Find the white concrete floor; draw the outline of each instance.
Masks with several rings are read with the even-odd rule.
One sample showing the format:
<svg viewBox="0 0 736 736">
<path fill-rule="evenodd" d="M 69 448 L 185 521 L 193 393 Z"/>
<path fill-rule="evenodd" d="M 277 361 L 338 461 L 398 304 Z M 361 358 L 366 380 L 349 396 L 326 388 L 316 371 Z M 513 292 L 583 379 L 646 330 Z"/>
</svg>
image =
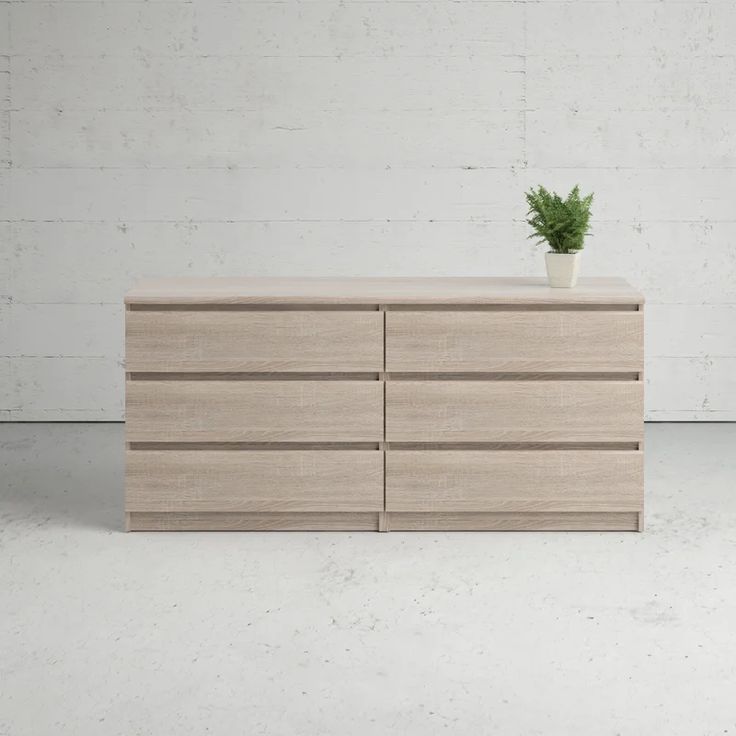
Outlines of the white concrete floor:
<svg viewBox="0 0 736 736">
<path fill-rule="evenodd" d="M 643 533 L 122 533 L 122 425 L 4 425 L 0 427 L 0 729 L 3 736 L 176 734 L 340 736 L 453 734 L 521 736 L 684 735 L 736 734 L 736 425 L 650 425 L 647 430 L 647 530 Z"/>
</svg>

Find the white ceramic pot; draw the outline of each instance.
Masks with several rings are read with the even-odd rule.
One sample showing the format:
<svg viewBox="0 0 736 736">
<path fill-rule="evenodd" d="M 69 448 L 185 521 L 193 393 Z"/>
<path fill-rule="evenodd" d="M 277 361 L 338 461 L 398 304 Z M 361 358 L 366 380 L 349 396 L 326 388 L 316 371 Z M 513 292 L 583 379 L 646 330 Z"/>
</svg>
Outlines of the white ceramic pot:
<svg viewBox="0 0 736 736">
<path fill-rule="evenodd" d="M 580 253 L 560 254 L 562 253 L 547 252 L 545 256 L 549 286 L 559 288 L 570 288 L 575 286 L 578 278 L 580 258 Z"/>
</svg>

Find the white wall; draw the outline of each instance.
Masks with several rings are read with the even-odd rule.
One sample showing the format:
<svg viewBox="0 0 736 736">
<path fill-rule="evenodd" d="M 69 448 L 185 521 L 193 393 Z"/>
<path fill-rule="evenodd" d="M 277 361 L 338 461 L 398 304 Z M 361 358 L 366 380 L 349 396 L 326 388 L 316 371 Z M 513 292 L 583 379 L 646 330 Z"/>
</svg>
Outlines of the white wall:
<svg viewBox="0 0 736 736">
<path fill-rule="evenodd" d="M 525 240 L 523 191 L 537 182 L 565 189 L 577 182 L 596 193 L 594 234 L 584 255 L 584 275 L 624 275 L 647 294 L 648 418 L 736 420 L 736 2 L 718 1 L 303 0 L 219 2 L 74 2 L 0 2 L 0 243 L 0 420 L 118 419 L 122 418 L 122 295 L 138 277 L 158 275 L 438 275 L 543 273 L 543 255 Z"/>
</svg>

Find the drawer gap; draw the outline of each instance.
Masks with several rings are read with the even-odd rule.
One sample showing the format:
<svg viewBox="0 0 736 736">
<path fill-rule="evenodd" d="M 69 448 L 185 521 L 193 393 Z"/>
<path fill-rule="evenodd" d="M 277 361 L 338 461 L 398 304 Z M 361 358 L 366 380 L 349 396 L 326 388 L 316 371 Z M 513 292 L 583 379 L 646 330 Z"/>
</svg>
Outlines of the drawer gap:
<svg viewBox="0 0 736 736">
<path fill-rule="evenodd" d="M 483 451 L 526 450 L 530 451 L 551 450 L 599 450 L 622 451 L 636 451 L 640 450 L 638 442 L 386 442 L 383 447 L 388 451 L 395 450 L 445 450 L 449 451 L 468 450 Z"/>
<path fill-rule="evenodd" d="M 271 450 L 275 451 L 294 450 L 322 450 L 326 451 L 343 450 L 359 450 L 376 451 L 380 449 L 379 442 L 132 442 L 127 444 L 129 450 L 149 450 L 153 451 L 166 450 L 222 450 L 245 451 L 251 450 L 264 451 Z"/>
<path fill-rule="evenodd" d="M 209 372 L 131 372 L 127 374 L 128 380 L 149 381 L 209 381 L 213 380 L 226 381 L 301 381 L 305 380 L 326 381 L 380 381 L 380 374 L 376 372 L 238 372 Z"/>
<path fill-rule="evenodd" d="M 379 311 L 379 304 L 311 304 L 307 303 L 279 304 L 272 303 L 258 304 L 224 304 L 220 303 L 214 304 L 205 303 L 199 304 L 141 304 L 131 303 L 126 306 L 131 311 L 145 311 L 149 312 L 172 311 L 203 311 L 226 312 L 241 311 L 254 312 L 294 311 L 305 311 L 309 312 L 318 311 Z"/>
<path fill-rule="evenodd" d="M 639 373 L 635 372 L 390 372 L 385 375 L 392 380 L 399 381 L 403 380 L 410 381 L 422 380 L 433 381 L 477 381 L 481 380 L 496 381 L 607 381 L 637 381 L 641 380 Z"/>
<path fill-rule="evenodd" d="M 546 312 L 553 311 L 602 312 L 626 312 L 639 311 L 639 304 L 628 303 L 630 304 L 387 304 L 382 307 L 385 311 L 410 311 L 414 312 L 423 311 L 486 312 L 490 311 L 503 312 Z"/>
</svg>

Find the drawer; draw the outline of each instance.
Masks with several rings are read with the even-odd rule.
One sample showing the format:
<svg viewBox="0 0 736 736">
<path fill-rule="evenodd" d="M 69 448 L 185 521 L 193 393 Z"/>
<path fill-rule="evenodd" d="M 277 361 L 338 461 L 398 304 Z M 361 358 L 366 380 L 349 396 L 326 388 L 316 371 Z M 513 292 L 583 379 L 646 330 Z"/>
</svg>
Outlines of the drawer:
<svg viewBox="0 0 736 736">
<path fill-rule="evenodd" d="M 592 511 L 609 512 L 640 511 L 643 503 L 643 457 L 641 452 L 608 450 L 552 451 L 389 451 L 386 456 L 386 511 L 402 512 L 513 512 L 520 511 L 557 512 L 579 512 Z"/>
<path fill-rule="evenodd" d="M 383 370 L 383 316 L 379 312 L 303 311 L 133 311 L 126 312 L 126 371 L 131 372 L 205 372 L 210 371 L 233 372 L 377 372 Z"/>
<path fill-rule="evenodd" d="M 127 452 L 126 497 L 126 510 L 130 512 L 309 512 L 324 511 L 351 512 L 383 510 L 383 454 L 377 451 L 254 451 L 222 450 L 161 451 L 135 450 Z"/>
<path fill-rule="evenodd" d="M 631 381 L 535 381 L 476 381 L 470 380 L 448 381 L 410 381 L 399 380 L 386 382 L 386 440 L 392 442 L 632 442 L 642 440 L 643 383 Z"/>
<path fill-rule="evenodd" d="M 444 371 L 517 372 L 636 372 L 643 370 L 643 324 L 641 312 L 550 311 L 546 312 L 523 311 L 471 312 L 462 311 L 390 312 L 386 312 L 386 370 L 397 372 Z"/>
<path fill-rule="evenodd" d="M 128 380 L 126 390 L 126 429 L 128 442 L 271 442 L 291 441 L 312 442 L 379 442 L 383 433 L 383 385 L 378 381 L 220 380 Z"/>
</svg>

